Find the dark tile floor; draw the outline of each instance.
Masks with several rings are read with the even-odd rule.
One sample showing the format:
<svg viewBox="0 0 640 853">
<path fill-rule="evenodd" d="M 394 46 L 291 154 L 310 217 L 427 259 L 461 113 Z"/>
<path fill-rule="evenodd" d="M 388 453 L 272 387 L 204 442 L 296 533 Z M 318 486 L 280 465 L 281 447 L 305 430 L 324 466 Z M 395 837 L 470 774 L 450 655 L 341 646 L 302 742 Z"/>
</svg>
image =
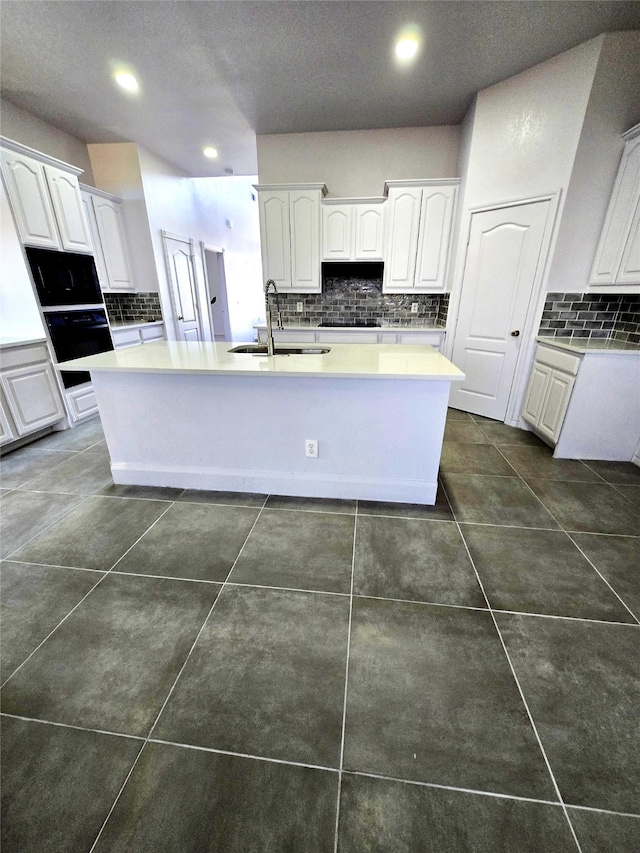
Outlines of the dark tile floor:
<svg viewBox="0 0 640 853">
<path fill-rule="evenodd" d="M 1 459 L 2 585 L 2 853 L 143 853 L 365 853 L 569 853 L 636 853 L 640 848 L 639 660 L 640 638 L 640 469 L 627 463 L 557 461 L 535 435 L 452 410 L 446 432 L 436 507 L 114 486 L 99 421 L 45 438 Z"/>
</svg>

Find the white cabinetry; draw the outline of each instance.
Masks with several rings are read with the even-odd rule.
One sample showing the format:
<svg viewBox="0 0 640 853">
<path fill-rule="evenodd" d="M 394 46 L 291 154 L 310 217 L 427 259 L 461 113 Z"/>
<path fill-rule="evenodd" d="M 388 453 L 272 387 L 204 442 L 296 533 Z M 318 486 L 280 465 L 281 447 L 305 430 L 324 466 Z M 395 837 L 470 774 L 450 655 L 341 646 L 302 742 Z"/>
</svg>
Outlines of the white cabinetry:
<svg viewBox="0 0 640 853">
<path fill-rule="evenodd" d="M 417 181 L 390 181 L 386 183 L 389 199 L 389 209 L 387 217 L 385 267 L 383 285 L 383 292 L 415 293 L 444 292 L 450 252 L 450 238 L 459 180 Z"/>
<path fill-rule="evenodd" d="M 386 199 L 325 199 L 322 203 L 322 261 L 382 261 L 384 257 L 384 230 Z"/>
<path fill-rule="evenodd" d="M 255 187 L 258 191 L 263 273 L 265 280 L 273 279 L 279 291 L 300 292 L 320 292 L 320 200 L 327 190 L 323 184 L 298 184 L 294 185 L 264 185 Z"/>
<path fill-rule="evenodd" d="M 612 292 L 640 292 L 640 124 L 624 135 L 626 143 L 599 241 L 589 283 L 592 290 L 605 289 Z"/>
<path fill-rule="evenodd" d="M 112 327 L 111 332 L 114 348 L 119 349 L 149 343 L 153 341 L 165 339 L 164 324 L 160 322 L 158 323 L 150 323 L 143 325 L 138 325 L 122 327 Z"/>
<path fill-rule="evenodd" d="M 82 185 L 82 199 L 90 227 L 97 270 L 103 292 L 128 292 L 135 291 L 135 285 L 132 276 L 122 218 L 120 200 L 107 194 Z"/>
<path fill-rule="evenodd" d="M 325 327 L 321 328 L 308 328 L 300 329 L 292 327 L 282 330 L 274 329 L 274 339 L 276 343 L 320 343 L 327 344 L 336 343 L 381 344 L 399 344 L 430 345 L 442 353 L 444 348 L 445 329 L 414 329 L 406 328 L 399 331 L 393 330 L 387 327 L 383 328 L 359 327 L 346 329 Z M 265 326 L 257 326 L 258 341 L 267 342 L 267 331 Z"/>
<path fill-rule="evenodd" d="M 536 350 L 535 358 L 524 402 L 522 417 L 535 428 L 538 433 L 553 444 L 557 442 L 580 364 L 580 357 L 554 348 L 539 345 Z"/>
<path fill-rule="evenodd" d="M 37 431 L 61 420 L 65 417 L 64 407 L 58 388 L 55 374 L 48 355 L 45 342 L 32 344 L 18 344 L 2 348 L 2 362 L 0 374 L 0 382 L 6 403 L 6 409 L 2 415 L 2 443 Z"/>
<path fill-rule="evenodd" d="M 58 161 L 43 162 L 30 154 L 39 154 L 16 144 L 15 148 L 2 148 L 1 155 L 2 168 L 9 196 L 22 242 L 28 245 L 66 251 L 91 253 L 90 235 L 82 203 L 77 176 L 81 171 Z M 7 140 L 2 139 L 3 145 L 12 144 Z"/>
</svg>

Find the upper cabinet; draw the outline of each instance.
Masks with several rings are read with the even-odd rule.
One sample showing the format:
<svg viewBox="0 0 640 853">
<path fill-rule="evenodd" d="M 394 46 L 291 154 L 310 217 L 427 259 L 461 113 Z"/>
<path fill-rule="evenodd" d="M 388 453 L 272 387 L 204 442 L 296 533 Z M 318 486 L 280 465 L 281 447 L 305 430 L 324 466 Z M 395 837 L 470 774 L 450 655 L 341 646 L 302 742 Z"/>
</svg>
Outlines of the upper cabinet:
<svg viewBox="0 0 640 853">
<path fill-rule="evenodd" d="M 322 261 L 384 261 L 384 229 L 386 205 L 386 198 L 367 199 L 325 199 L 322 203 Z"/>
<path fill-rule="evenodd" d="M 405 181 L 387 181 L 389 210 L 387 216 L 385 266 L 383 284 L 383 292 L 416 293 L 445 292 L 451 233 L 459 180 L 447 180 Z"/>
<path fill-rule="evenodd" d="M 82 185 L 81 194 L 90 228 L 94 254 L 98 275 L 103 292 L 135 292 L 135 285 L 132 277 L 122 217 L 120 200 L 101 191 Z"/>
<path fill-rule="evenodd" d="M 640 124 L 624 135 L 626 143 L 608 207 L 589 282 L 590 289 L 624 293 L 640 292 Z"/>
<path fill-rule="evenodd" d="M 327 189 L 323 184 L 298 184 L 294 185 L 263 185 L 255 187 L 258 192 L 263 273 L 265 280 L 273 279 L 279 291 L 300 292 L 321 292 L 320 271 L 320 202 Z"/>
<path fill-rule="evenodd" d="M 56 162 L 43 162 L 17 150 L 2 148 L 0 156 L 8 193 L 23 244 L 66 251 L 91 253 L 92 249 L 88 227 L 82 204 L 77 176 L 80 171 Z"/>
</svg>

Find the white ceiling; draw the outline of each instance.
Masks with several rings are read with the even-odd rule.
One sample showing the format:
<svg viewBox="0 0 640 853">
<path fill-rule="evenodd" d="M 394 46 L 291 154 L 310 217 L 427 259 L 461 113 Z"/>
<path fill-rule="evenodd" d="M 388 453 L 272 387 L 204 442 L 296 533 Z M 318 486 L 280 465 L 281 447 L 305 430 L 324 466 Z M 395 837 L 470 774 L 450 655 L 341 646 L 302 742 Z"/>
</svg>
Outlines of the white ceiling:
<svg viewBox="0 0 640 853">
<path fill-rule="evenodd" d="M 477 92 L 605 31 L 640 29 L 640 2 L 492 0 L 400 2 L 346 0 L 189 2 L 56 0 L 0 2 L 1 43 L 0 86 L 4 98 L 87 142 L 136 141 L 193 176 L 216 176 L 232 168 L 236 174 L 257 174 L 255 134 L 459 124 Z M 399 69 L 391 56 L 395 33 L 409 23 L 421 27 L 424 47 L 411 69 Z M 142 86 L 139 96 L 127 96 L 111 82 L 111 68 L 115 62 L 126 63 L 136 72 Z M 218 161 L 207 161 L 200 152 L 206 144 L 218 148 Z"/>
</svg>

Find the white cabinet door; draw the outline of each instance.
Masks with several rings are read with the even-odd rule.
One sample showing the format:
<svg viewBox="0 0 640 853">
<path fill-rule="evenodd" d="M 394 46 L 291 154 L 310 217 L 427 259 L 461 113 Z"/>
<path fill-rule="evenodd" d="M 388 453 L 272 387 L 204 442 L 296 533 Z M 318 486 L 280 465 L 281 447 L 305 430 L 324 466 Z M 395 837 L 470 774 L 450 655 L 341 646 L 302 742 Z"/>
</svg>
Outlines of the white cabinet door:
<svg viewBox="0 0 640 853">
<path fill-rule="evenodd" d="M 552 371 L 552 368 L 539 362 L 534 362 L 526 394 L 522 413 L 522 417 L 536 427 L 540 419 L 545 398 Z"/>
<path fill-rule="evenodd" d="M 134 291 L 135 287 L 130 268 L 121 213 L 119 204 L 103 197 L 93 196 L 92 200 L 96 221 L 98 234 L 102 250 L 108 287 L 102 287 L 106 291 L 119 292 Z"/>
<path fill-rule="evenodd" d="M 429 292 L 444 291 L 446 283 L 446 275 L 449 252 L 452 221 L 457 187 L 423 188 L 421 207 L 417 262 L 414 291 L 419 292 Z"/>
<path fill-rule="evenodd" d="M 640 136 L 627 143 L 622 158 L 605 219 L 590 278 L 590 286 L 615 286 L 619 284 L 640 284 L 640 242 L 638 238 L 638 209 L 640 205 Z"/>
<path fill-rule="evenodd" d="M 62 247 L 65 251 L 91 253 L 92 249 L 89 228 L 81 198 L 78 180 L 76 176 L 50 165 L 44 165 L 44 170 L 60 235 Z"/>
<path fill-rule="evenodd" d="M 14 432 L 7 406 L 1 391 L 0 392 L 0 446 L 8 443 L 18 437 Z"/>
<path fill-rule="evenodd" d="M 539 432 L 549 438 L 552 442 L 556 443 L 558 439 L 575 380 L 574 377 L 561 371 L 552 370 L 542 410 L 537 426 Z"/>
<path fill-rule="evenodd" d="M 64 408 L 59 394 L 53 369 L 50 364 L 46 363 L 17 368 L 3 372 L 1 379 L 3 388 L 19 435 L 25 435 L 56 422 L 64 417 Z"/>
<path fill-rule="evenodd" d="M 93 206 L 93 198 L 89 192 L 81 191 L 81 197 L 88 223 L 95 264 L 100 284 L 102 290 L 109 290 L 109 286 L 103 254 L 99 236 L 97 223 Z"/>
<path fill-rule="evenodd" d="M 3 149 L 0 155 L 8 193 L 22 242 L 31 245 L 58 250 L 62 248 L 55 221 L 54 213 L 47 186 L 43 164 L 31 158 Z"/>
<path fill-rule="evenodd" d="M 272 278 L 279 290 L 291 289 L 291 248 L 289 214 L 289 193 L 285 191 L 275 191 L 267 193 L 259 193 L 259 207 L 263 274 L 265 281 Z"/>
<path fill-rule="evenodd" d="M 422 188 L 417 187 L 389 188 L 389 215 L 387 233 L 387 254 L 384 273 L 383 290 L 387 292 L 406 292 L 413 291 L 416 265 L 416 253 L 420 219 L 420 212 L 422 196 Z"/>
<path fill-rule="evenodd" d="M 321 287 L 320 280 L 320 200 L 318 192 L 298 191 L 291 191 L 290 196 L 291 271 L 291 290 L 297 292 L 319 292 Z"/>
<path fill-rule="evenodd" d="M 346 204 L 342 205 L 328 205 L 322 207 L 322 241 L 323 245 L 322 258 L 327 261 L 334 261 L 351 260 L 353 253 L 353 239 L 354 205 Z"/>
<path fill-rule="evenodd" d="M 634 216 L 631 227 L 628 234 L 617 276 L 616 283 L 622 285 L 635 285 L 640 284 L 640 192 L 636 200 Z"/>
<path fill-rule="evenodd" d="M 384 232 L 386 203 L 378 203 L 376 204 L 357 204 L 355 215 L 355 233 L 354 260 L 384 261 Z"/>
</svg>

